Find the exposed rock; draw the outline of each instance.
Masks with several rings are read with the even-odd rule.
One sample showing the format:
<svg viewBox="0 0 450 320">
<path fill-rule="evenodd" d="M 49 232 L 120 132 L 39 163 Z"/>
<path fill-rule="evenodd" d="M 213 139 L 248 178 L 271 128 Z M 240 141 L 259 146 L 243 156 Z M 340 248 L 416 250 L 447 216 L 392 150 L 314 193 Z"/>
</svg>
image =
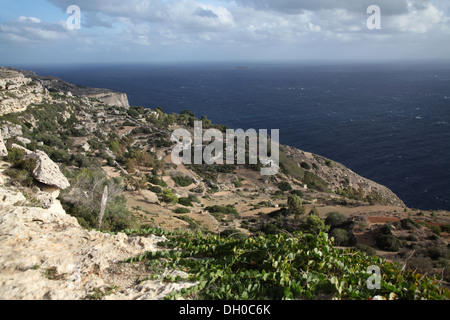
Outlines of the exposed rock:
<svg viewBox="0 0 450 320">
<path fill-rule="evenodd" d="M 23 137 L 18 136 L 17 138 L 16 136 L 16 140 L 19 142 L 21 142 L 21 143 L 26 145 L 31 143 L 31 140 L 28 139 Z"/>
<path fill-rule="evenodd" d="M 63 190 L 70 186 L 69 182 L 65 176 L 61 172 L 58 166 L 43 152 L 37 149 L 36 151 L 26 156 L 26 158 L 31 158 L 36 159 L 36 167 L 32 173 L 34 178 L 40 182 L 47 185 L 57 187 Z"/>
<path fill-rule="evenodd" d="M 26 202 L 26 199 L 22 193 L 17 190 L 9 188 L 3 187 L 5 186 L 0 186 L 0 207 L 5 206 L 12 206 Z"/>
<path fill-rule="evenodd" d="M 0 157 L 3 157 L 8 155 L 7 149 L 5 145 L 2 137 L 1 132 L 0 133 Z"/>
<path fill-rule="evenodd" d="M 169 285 L 159 280 L 146 281 L 138 285 L 134 280 L 143 273 L 132 272 L 140 265 L 123 264 L 119 262 L 147 251 L 158 251 L 157 243 L 166 240 L 161 237 L 151 236 L 147 238 L 137 237 L 128 237 L 124 234 L 113 235 L 82 229 L 75 218 L 52 210 L 28 207 L 0 206 L 0 299 L 8 300 L 15 299 L 28 299 L 32 300 L 49 299 L 68 300 L 83 299 L 99 290 L 104 292 L 107 287 L 117 287 L 117 293 L 107 297 L 111 299 L 160 299 L 172 291 L 194 285 L 187 281 Z"/>
<path fill-rule="evenodd" d="M 11 123 L 7 121 L 2 121 L 0 127 L 0 134 L 2 135 L 3 139 L 7 140 L 11 138 L 18 137 L 23 135 L 22 128 L 20 125 Z"/>
<path fill-rule="evenodd" d="M 30 104 L 37 103 L 41 103 L 46 96 L 45 90 L 42 85 L 25 76 L 21 73 L 10 69 L 0 68 L 0 89 L 5 90 L 6 88 L 6 91 L 0 93 L 0 116 L 9 113 L 24 111 Z"/>
<path fill-rule="evenodd" d="M 126 108 L 130 108 L 127 96 L 125 93 L 121 93 L 111 92 L 109 93 L 103 93 L 90 96 L 91 97 L 103 102 L 108 105 L 112 106 L 116 106 Z"/>
</svg>

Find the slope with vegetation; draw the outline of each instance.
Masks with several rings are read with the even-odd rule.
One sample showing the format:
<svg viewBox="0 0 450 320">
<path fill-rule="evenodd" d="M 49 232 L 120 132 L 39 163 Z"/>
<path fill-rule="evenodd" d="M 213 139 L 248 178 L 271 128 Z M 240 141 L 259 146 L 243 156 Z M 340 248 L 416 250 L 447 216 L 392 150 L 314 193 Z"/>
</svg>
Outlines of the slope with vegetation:
<svg viewBox="0 0 450 320">
<path fill-rule="evenodd" d="M 328 159 L 287 146 L 280 147 L 280 171 L 275 176 L 265 177 L 260 175 L 261 163 L 254 165 L 174 165 L 170 156 L 173 144 L 169 138 L 174 129 L 182 127 L 192 131 L 196 116 L 188 109 L 178 114 L 167 114 L 160 108 L 129 107 L 118 100 L 101 100 L 91 94 L 97 90 L 55 81 L 29 73 L 24 76 L 19 71 L 1 69 L 7 77 L 0 89 L 3 99 L 0 103 L 0 133 L 7 152 L 4 185 L 19 189 L 27 198 L 26 205 L 45 208 L 45 203 L 39 195 L 45 188 L 33 176 L 36 164 L 23 153 L 41 151 L 57 164 L 70 183 L 69 187 L 55 194 L 66 213 L 76 218 L 79 225 L 91 231 L 101 225 L 101 231 L 115 233 L 125 231 L 131 236 L 164 233 L 169 239 L 158 252 L 143 253 L 129 260 L 139 265 L 143 279 L 162 276 L 166 267 L 188 271 L 197 286 L 169 296 L 176 297 L 227 299 L 306 298 L 366 299 L 378 295 L 388 298 L 408 299 L 425 298 L 434 299 L 449 298 L 445 287 L 449 280 L 448 212 L 423 212 L 405 207 L 402 201 L 386 187 L 359 176 L 344 166 Z M 382 273 L 381 290 L 368 291 L 365 284 L 369 276 L 366 271 L 371 264 L 379 266 Z M 227 127 L 214 124 L 204 116 L 200 118 L 204 129 L 215 128 L 223 132 Z M 165 280 L 171 284 L 176 278 Z M 37 99 L 30 98 L 34 91 Z M 20 109 L 10 108 L 20 104 Z"/>
</svg>

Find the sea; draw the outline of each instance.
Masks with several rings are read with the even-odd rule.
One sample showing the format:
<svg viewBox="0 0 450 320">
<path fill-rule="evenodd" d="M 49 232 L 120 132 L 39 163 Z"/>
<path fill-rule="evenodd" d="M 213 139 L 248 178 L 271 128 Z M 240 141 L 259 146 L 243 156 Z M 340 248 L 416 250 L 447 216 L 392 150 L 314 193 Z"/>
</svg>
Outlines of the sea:
<svg viewBox="0 0 450 320">
<path fill-rule="evenodd" d="M 33 66 L 16 66 L 32 70 L 41 75 L 53 75 L 69 82 L 91 87 L 106 88 L 127 93 L 130 105 L 152 108 L 160 107 L 167 113 L 178 113 L 189 108 L 199 119 L 203 114 L 214 122 L 236 129 L 280 129 L 280 143 L 324 156 L 341 163 L 360 175 L 386 186 L 399 196 L 408 207 L 424 210 L 450 210 L 450 63 L 437 62 L 321 63 L 246 63 L 137 64 L 109 65 Z"/>
</svg>

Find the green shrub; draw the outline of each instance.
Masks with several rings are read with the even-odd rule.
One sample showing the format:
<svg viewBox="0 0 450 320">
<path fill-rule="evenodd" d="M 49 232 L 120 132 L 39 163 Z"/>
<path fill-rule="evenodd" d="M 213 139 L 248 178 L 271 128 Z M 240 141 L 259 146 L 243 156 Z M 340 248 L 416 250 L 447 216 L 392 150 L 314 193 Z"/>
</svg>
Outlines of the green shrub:
<svg viewBox="0 0 450 320">
<path fill-rule="evenodd" d="M 314 234 L 318 234 L 321 232 L 326 232 L 329 230 L 329 226 L 325 225 L 324 221 L 319 217 L 315 215 L 310 215 L 306 220 L 301 226 L 300 229 L 306 233 Z"/>
<path fill-rule="evenodd" d="M 310 170 L 311 168 L 309 164 L 305 162 L 302 162 L 301 165 L 301 167 L 307 170 Z"/>
<path fill-rule="evenodd" d="M 177 196 L 173 194 L 173 193 L 170 189 L 166 188 L 164 188 L 162 194 L 160 195 L 160 199 L 161 201 L 169 204 L 175 205 L 177 204 L 179 200 Z"/>
<path fill-rule="evenodd" d="M 235 180 L 233 183 L 236 188 L 241 188 L 243 185 L 241 181 L 239 180 Z"/>
<path fill-rule="evenodd" d="M 384 225 L 380 228 L 379 233 L 382 235 L 391 235 L 392 233 L 392 225 L 389 223 L 388 223 Z"/>
<path fill-rule="evenodd" d="M 174 213 L 181 214 L 185 214 L 190 213 L 190 210 L 186 208 L 181 207 L 177 208 L 174 211 L 173 209 Z"/>
<path fill-rule="evenodd" d="M 448 249 L 446 246 L 440 245 L 434 245 L 434 246 L 428 249 L 428 255 L 431 259 L 436 260 L 440 259 L 441 258 L 447 258 L 448 254 Z"/>
<path fill-rule="evenodd" d="M 401 229 L 406 230 L 411 230 L 415 229 L 419 227 L 419 225 L 411 219 L 409 218 L 405 218 L 407 219 L 403 219 L 400 221 L 400 225 Z"/>
<path fill-rule="evenodd" d="M 210 206 L 205 208 L 205 210 L 211 213 L 219 213 L 226 214 L 239 215 L 239 214 L 233 205 L 229 205 L 225 206 L 213 205 L 215 206 Z"/>
<path fill-rule="evenodd" d="M 338 212 L 331 212 L 329 213 L 328 213 L 326 218 L 325 220 L 325 224 L 330 226 L 330 228 L 334 228 L 339 226 L 343 224 L 343 223 L 347 221 L 347 218 L 343 215 Z"/>
<path fill-rule="evenodd" d="M 161 194 L 162 192 L 162 188 L 158 186 L 151 186 L 150 185 L 149 190 L 157 194 Z"/>
<path fill-rule="evenodd" d="M 338 228 L 334 228 L 330 233 L 330 237 L 333 237 L 336 245 L 343 246 L 347 245 L 349 238 L 347 231 L 343 229 Z"/>
<path fill-rule="evenodd" d="M 178 203 L 181 205 L 188 207 L 192 207 L 193 205 L 190 199 L 185 197 L 180 197 Z"/>
<path fill-rule="evenodd" d="M 138 225 L 137 220 L 133 213 L 128 210 L 125 197 L 122 196 L 123 189 L 114 178 L 109 181 L 102 170 L 94 171 L 84 168 L 74 174 L 70 179 L 71 187 L 62 191 L 60 197 L 63 206 L 67 213 L 77 218 L 78 221 L 82 227 L 92 229 L 98 227 L 98 217 L 101 205 L 101 200 L 105 185 L 108 185 L 108 198 L 105 213 L 102 222 L 102 230 L 116 232 L 135 227 Z"/>
<path fill-rule="evenodd" d="M 399 239 L 392 235 L 379 235 L 376 239 L 376 244 L 378 248 L 382 250 L 391 252 L 395 252 L 399 251 L 400 247 L 401 244 Z"/>
<path fill-rule="evenodd" d="M 25 151 L 23 149 L 15 148 L 10 148 L 12 149 L 8 149 L 8 154 L 5 160 L 11 163 L 14 163 L 21 160 L 25 155 Z"/>
<path fill-rule="evenodd" d="M 376 250 L 373 248 L 365 244 L 357 244 L 355 247 L 356 250 L 366 253 L 369 256 L 376 256 Z"/>
<path fill-rule="evenodd" d="M 431 230 L 434 234 L 439 235 L 441 234 L 441 228 L 438 226 L 434 225 L 430 227 Z"/>
<path fill-rule="evenodd" d="M 300 190 L 294 190 L 290 191 L 291 196 L 292 195 L 296 195 L 302 198 L 304 195 L 304 193 Z"/>
<path fill-rule="evenodd" d="M 165 188 L 167 187 L 167 183 L 161 179 L 154 175 L 151 175 L 147 174 L 146 176 L 149 183 Z"/>
<path fill-rule="evenodd" d="M 282 191 L 288 191 L 292 190 L 292 185 L 291 187 L 290 183 L 286 182 L 282 182 L 278 183 L 278 188 Z"/>
<path fill-rule="evenodd" d="M 442 232 L 450 233 L 450 224 L 444 224 L 446 225 L 441 225 L 440 227 Z"/>
<path fill-rule="evenodd" d="M 246 239 L 247 237 L 243 232 L 236 229 L 226 229 L 220 233 L 221 237 L 230 237 L 236 239 Z"/>
<path fill-rule="evenodd" d="M 302 199 L 299 196 L 295 195 L 290 195 L 287 200 L 287 203 L 289 210 L 290 213 L 299 216 L 297 215 L 301 215 L 305 213 L 305 207 L 304 207 Z"/>
<path fill-rule="evenodd" d="M 192 178 L 184 176 L 174 176 L 176 177 L 172 177 L 172 179 L 177 185 L 181 187 L 185 187 L 189 186 L 195 182 Z"/>
<path fill-rule="evenodd" d="M 199 203 L 201 202 L 197 195 L 193 194 L 189 194 L 188 199 L 192 202 Z"/>
<path fill-rule="evenodd" d="M 261 227 L 261 231 L 266 234 L 277 234 L 281 231 L 272 223 L 266 223 Z"/>
</svg>

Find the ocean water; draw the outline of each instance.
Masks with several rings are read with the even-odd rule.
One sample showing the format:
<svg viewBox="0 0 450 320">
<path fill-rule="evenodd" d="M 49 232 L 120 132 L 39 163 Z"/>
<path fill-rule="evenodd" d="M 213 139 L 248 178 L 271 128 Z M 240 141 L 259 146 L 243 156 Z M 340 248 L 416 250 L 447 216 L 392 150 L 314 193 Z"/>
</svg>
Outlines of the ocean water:
<svg viewBox="0 0 450 320">
<path fill-rule="evenodd" d="M 127 93 L 130 104 L 153 108 L 160 107 L 166 112 L 178 112 L 190 108 L 198 117 L 205 115 L 214 122 L 223 124 L 232 128 L 279 129 L 281 143 L 321 155 L 342 163 L 357 173 L 388 187 L 398 195 L 408 206 L 425 210 L 450 209 L 450 64 L 421 63 L 387 64 L 270 64 L 266 64 L 142 65 L 89 66 L 63 67 L 52 66 L 26 67 L 42 75 L 55 75 L 67 81 L 87 86 L 106 88 Z"/>
</svg>

